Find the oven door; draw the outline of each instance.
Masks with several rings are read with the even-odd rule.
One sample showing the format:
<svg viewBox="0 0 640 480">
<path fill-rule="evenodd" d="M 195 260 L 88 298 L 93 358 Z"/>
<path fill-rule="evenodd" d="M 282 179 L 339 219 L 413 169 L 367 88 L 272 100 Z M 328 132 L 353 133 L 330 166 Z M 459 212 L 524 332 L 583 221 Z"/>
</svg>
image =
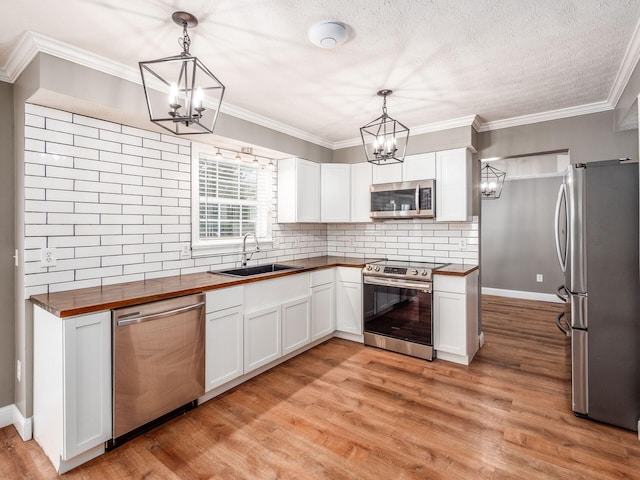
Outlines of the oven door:
<svg viewBox="0 0 640 480">
<path fill-rule="evenodd" d="M 410 355 L 429 360 L 433 360 L 432 303 L 432 284 L 428 282 L 412 282 L 403 280 L 372 277 L 365 276 L 363 289 L 364 309 L 364 330 L 365 344 Z"/>
</svg>

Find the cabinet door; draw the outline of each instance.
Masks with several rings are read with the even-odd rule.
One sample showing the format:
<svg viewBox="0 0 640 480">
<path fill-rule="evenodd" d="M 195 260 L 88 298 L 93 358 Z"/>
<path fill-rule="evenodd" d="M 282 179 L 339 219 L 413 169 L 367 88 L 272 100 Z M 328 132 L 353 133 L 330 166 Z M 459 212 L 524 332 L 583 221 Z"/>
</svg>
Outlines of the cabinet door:
<svg viewBox="0 0 640 480">
<path fill-rule="evenodd" d="M 280 304 L 249 313 L 244 314 L 244 373 L 247 373 L 280 357 L 281 355 L 281 329 Z"/>
<path fill-rule="evenodd" d="M 297 159 L 297 186 L 296 190 L 297 212 L 297 222 L 320 222 L 320 164 L 301 159 Z"/>
<path fill-rule="evenodd" d="M 283 355 L 293 351 L 307 344 L 311 341 L 311 329 L 309 311 L 309 297 L 303 297 L 282 304 L 282 353 Z"/>
<path fill-rule="evenodd" d="M 436 152 L 436 221 L 448 222 L 453 221 L 468 221 L 471 215 L 471 153 L 465 148 L 446 151 Z"/>
<path fill-rule="evenodd" d="M 465 295 L 460 293 L 441 292 L 435 291 L 433 295 L 434 335 L 434 346 L 435 350 L 463 356 L 467 355 L 466 348 L 467 339 L 466 324 L 466 306 Z"/>
<path fill-rule="evenodd" d="M 373 184 L 400 182 L 402 181 L 402 163 L 393 163 L 395 164 L 383 165 L 373 165 L 372 174 Z"/>
<path fill-rule="evenodd" d="M 402 164 L 402 181 L 411 181 L 429 179 L 436 179 L 435 152 L 429 152 L 415 155 L 407 156 Z"/>
<path fill-rule="evenodd" d="M 344 282 L 340 281 L 337 287 L 337 330 L 344 332 L 362 335 L 363 331 L 362 304 L 362 285 L 359 283 Z"/>
<path fill-rule="evenodd" d="M 69 459 L 109 440 L 112 435 L 112 392 L 111 369 L 111 312 L 107 311 L 68 319 L 63 322 L 64 340 L 64 395 L 64 425 L 63 460 Z"/>
<path fill-rule="evenodd" d="M 243 307 L 235 307 L 211 313 L 206 314 L 206 341 L 205 390 L 208 391 L 225 383 L 243 374 Z"/>
<path fill-rule="evenodd" d="M 328 283 L 328 284 L 316 286 L 311 288 L 311 313 L 312 335 L 312 341 L 334 332 L 336 328 L 335 315 L 334 283 Z"/>
<path fill-rule="evenodd" d="M 350 173 L 350 164 L 321 164 L 321 222 L 350 222 L 350 192 L 351 188 Z"/>
<path fill-rule="evenodd" d="M 372 164 L 368 162 L 360 162 L 362 163 L 351 164 L 351 222 L 373 222 L 370 216 L 371 204 L 371 196 L 370 187 L 372 183 Z"/>
</svg>

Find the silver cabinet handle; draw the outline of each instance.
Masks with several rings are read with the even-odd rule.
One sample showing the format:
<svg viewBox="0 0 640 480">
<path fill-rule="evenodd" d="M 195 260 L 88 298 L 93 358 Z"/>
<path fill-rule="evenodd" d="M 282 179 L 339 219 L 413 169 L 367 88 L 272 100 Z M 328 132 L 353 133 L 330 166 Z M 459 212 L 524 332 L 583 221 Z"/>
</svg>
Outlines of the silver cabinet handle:
<svg viewBox="0 0 640 480">
<path fill-rule="evenodd" d="M 556 323 L 557 327 L 567 336 L 571 336 L 571 330 L 567 322 L 566 318 L 566 314 L 567 313 L 563 312 L 557 316 Z M 565 329 L 562 325 L 562 320 L 563 316 L 565 320 L 564 323 L 568 326 Z"/>
<path fill-rule="evenodd" d="M 420 206 L 419 202 L 420 198 L 419 194 L 420 190 L 420 186 L 419 183 L 416 187 L 415 194 L 415 209 L 417 214 L 421 213 L 420 212 Z"/>
<path fill-rule="evenodd" d="M 204 306 L 206 302 L 201 302 L 180 308 L 167 311 L 143 316 L 130 318 L 118 321 L 117 324 L 118 327 L 134 324 L 142 323 L 163 318 L 197 309 Z"/>
</svg>

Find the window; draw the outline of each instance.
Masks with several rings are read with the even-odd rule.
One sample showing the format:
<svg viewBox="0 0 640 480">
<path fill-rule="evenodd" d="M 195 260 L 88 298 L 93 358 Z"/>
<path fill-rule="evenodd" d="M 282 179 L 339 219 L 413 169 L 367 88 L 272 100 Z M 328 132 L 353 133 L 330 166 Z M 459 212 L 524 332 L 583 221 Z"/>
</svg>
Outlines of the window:
<svg viewBox="0 0 640 480">
<path fill-rule="evenodd" d="M 260 166 L 227 158 L 217 158 L 214 152 L 205 146 L 193 144 L 192 169 L 192 211 L 193 247 L 215 249 L 240 243 L 244 235 L 249 232 L 255 232 L 260 240 L 270 240 L 270 225 L 272 172 Z M 227 251 L 236 251 L 232 247 Z"/>
</svg>

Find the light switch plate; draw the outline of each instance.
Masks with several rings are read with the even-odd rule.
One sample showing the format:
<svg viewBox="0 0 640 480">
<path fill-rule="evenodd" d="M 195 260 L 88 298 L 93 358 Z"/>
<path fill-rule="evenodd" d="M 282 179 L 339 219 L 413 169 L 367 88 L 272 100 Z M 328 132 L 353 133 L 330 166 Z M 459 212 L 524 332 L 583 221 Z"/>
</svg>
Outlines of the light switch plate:
<svg viewBox="0 0 640 480">
<path fill-rule="evenodd" d="M 189 243 L 183 243 L 181 246 L 180 254 L 182 258 L 189 258 L 191 254 L 191 250 L 190 245 Z"/>
<path fill-rule="evenodd" d="M 41 267 L 52 267 L 56 266 L 57 262 L 56 248 L 41 248 Z"/>
<path fill-rule="evenodd" d="M 536 282 L 543 282 L 543 274 L 537 274 L 536 277 Z"/>
</svg>

